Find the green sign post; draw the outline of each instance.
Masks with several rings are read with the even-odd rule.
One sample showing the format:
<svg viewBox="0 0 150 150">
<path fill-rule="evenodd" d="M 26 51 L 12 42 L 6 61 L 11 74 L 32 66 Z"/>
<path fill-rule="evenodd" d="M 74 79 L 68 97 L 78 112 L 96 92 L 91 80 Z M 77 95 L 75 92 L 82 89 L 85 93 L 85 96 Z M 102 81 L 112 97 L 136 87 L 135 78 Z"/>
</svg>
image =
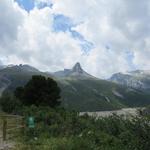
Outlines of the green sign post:
<svg viewBox="0 0 150 150">
<path fill-rule="evenodd" d="M 30 128 L 34 128 L 35 126 L 35 121 L 34 117 L 30 116 L 28 119 L 28 127 Z"/>
</svg>

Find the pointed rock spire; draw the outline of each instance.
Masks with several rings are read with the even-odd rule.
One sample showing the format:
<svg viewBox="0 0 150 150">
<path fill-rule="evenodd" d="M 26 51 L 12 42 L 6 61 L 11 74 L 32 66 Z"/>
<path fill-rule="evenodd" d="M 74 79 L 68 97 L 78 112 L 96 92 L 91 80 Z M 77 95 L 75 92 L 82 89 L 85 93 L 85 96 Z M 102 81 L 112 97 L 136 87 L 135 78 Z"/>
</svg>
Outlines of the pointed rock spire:
<svg viewBox="0 0 150 150">
<path fill-rule="evenodd" d="M 54 75 L 57 77 L 73 77 L 77 79 L 81 78 L 80 79 L 94 78 L 96 77 L 94 77 L 83 70 L 79 62 L 77 62 L 73 67 L 72 69 L 66 69 L 62 71 L 55 72 Z"/>
<path fill-rule="evenodd" d="M 73 72 L 82 73 L 83 73 L 83 70 L 79 62 L 77 62 L 72 69 Z"/>
</svg>

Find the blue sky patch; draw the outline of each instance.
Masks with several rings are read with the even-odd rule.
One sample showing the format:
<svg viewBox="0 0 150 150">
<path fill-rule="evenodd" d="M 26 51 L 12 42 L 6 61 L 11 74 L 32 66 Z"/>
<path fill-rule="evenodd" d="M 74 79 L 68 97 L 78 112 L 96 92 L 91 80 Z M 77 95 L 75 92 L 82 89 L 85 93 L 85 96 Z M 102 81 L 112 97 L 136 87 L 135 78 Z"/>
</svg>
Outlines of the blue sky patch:
<svg viewBox="0 0 150 150">
<path fill-rule="evenodd" d="M 44 9 L 42 8 L 48 7 L 52 8 L 53 6 L 53 4 L 49 2 L 48 3 L 46 2 L 39 2 L 37 3 L 33 0 L 15 0 L 18 4 L 28 12 L 30 12 L 30 10 L 32 10 L 35 6 L 40 9 Z"/>
<path fill-rule="evenodd" d="M 37 7 L 40 9 L 44 9 L 42 8 L 48 7 L 52 8 L 54 6 L 52 5 L 54 4 L 45 2 L 41 2 L 37 4 Z"/>
<path fill-rule="evenodd" d="M 82 41 L 84 40 L 84 38 L 81 34 L 74 30 L 69 31 L 71 32 L 73 37 L 76 39 L 78 39 Z"/>
<path fill-rule="evenodd" d="M 54 15 L 53 28 L 55 32 L 70 32 L 72 36 L 72 38 L 73 38 L 79 41 L 79 44 L 81 48 L 84 53 L 88 53 L 90 50 L 94 48 L 94 44 L 93 43 L 88 41 L 78 32 L 72 29 L 72 28 L 77 26 L 78 25 L 74 23 L 71 18 L 65 16 L 61 14 L 56 14 L 58 15 Z"/>
<path fill-rule="evenodd" d="M 64 31 L 62 32 L 70 31 L 73 26 L 75 26 L 70 18 L 65 16 L 61 14 L 57 15 L 54 15 L 54 20 L 53 27 L 55 32 L 57 32 Z"/>
<path fill-rule="evenodd" d="M 90 50 L 94 48 L 94 44 L 91 42 L 89 42 L 85 40 L 83 41 L 82 41 L 80 45 L 85 54 L 89 54 L 87 53 L 91 51 Z"/>
<path fill-rule="evenodd" d="M 25 9 L 25 10 L 29 12 L 29 11 L 33 9 L 35 5 L 34 4 L 34 0 L 15 0 L 19 5 L 20 6 Z"/>
</svg>

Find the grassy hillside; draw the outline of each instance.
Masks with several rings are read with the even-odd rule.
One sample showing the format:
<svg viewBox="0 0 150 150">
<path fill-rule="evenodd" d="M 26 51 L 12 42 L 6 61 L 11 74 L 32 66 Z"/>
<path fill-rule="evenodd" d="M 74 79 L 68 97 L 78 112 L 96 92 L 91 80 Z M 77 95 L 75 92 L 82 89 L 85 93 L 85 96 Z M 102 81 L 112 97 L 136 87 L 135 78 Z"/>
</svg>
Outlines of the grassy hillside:
<svg viewBox="0 0 150 150">
<path fill-rule="evenodd" d="M 147 94 L 136 90 L 132 90 L 104 80 L 87 80 L 63 79 L 64 80 L 59 80 L 60 86 L 63 90 L 62 89 L 63 105 L 67 108 L 74 108 L 75 110 L 84 111 L 90 111 L 107 110 L 118 109 L 124 107 L 128 107 L 143 106 L 150 103 L 150 94 Z M 114 93 L 116 92 L 117 94 Z"/>
<path fill-rule="evenodd" d="M 58 83 L 61 88 L 62 92 L 61 94 L 62 96 L 62 104 L 65 108 L 72 109 L 80 111 L 90 111 L 107 110 L 118 109 L 123 107 L 142 106 L 149 104 L 150 104 L 150 94 L 135 90 L 123 87 L 114 83 L 105 80 L 93 79 L 78 79 L 73 77 L 67 78 L 54 78 Z M 3 78 L 7 79 L 7 83 L 9 83 L 7 90 L 8 91 L 13 91 L 16 87 L 25 85 L 30 78 L 34 75 L 38 75 L 40 74 L 45 76 L 50 77 L 50 75 L 46 73 L 38 72 L 26 72 L 26 71 L 14 68 L 6 68 L 0 71 L 0 78 L 3 79 Z M 1 88 L 1 84 L 5 84 L 1 82 L 0 81 L 0 86 Z"/>
<path fill-rule="evenodd" d="M 60 85 L 63 90 L 62 89 L 63 105 L 67 108 L 73 108 L 76 110 L 85 111 L 89 110 L 87 111 L 107 110 L 116 109 L 123 107 L 123 106 L 119 101 L 112 93 L 112 89 L 114 89 L 118 86 L 116 84 L 110 83 L 106 81 L 100 80 L 72 80 L 71 79 L 67 80 L 59 81 Z"/>
</svg>

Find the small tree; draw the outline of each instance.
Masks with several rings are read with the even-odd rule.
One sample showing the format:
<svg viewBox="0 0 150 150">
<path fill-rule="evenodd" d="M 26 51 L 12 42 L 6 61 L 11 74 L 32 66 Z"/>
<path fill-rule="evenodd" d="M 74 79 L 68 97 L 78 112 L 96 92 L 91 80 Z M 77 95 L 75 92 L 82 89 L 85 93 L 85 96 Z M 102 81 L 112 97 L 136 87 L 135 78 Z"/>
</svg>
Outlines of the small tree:
<svg viewBox="0 0 150 150">
<path fill-rule="evenodd" d="M 57 84 L 53 79 L 49 78 L 44 78 L 46 77 L 39 75 L 35 75 L 37 76 L 33 76 L 31 80 L 23 87 L 18 87 L 15 91 L 15 96 L 25 105 L 34 105 L 39 106 L 41 105 L 53 107 L 60 105 L 60 100 L 59 102 L 60 96 L 60 89 Z"/>
</svg>

